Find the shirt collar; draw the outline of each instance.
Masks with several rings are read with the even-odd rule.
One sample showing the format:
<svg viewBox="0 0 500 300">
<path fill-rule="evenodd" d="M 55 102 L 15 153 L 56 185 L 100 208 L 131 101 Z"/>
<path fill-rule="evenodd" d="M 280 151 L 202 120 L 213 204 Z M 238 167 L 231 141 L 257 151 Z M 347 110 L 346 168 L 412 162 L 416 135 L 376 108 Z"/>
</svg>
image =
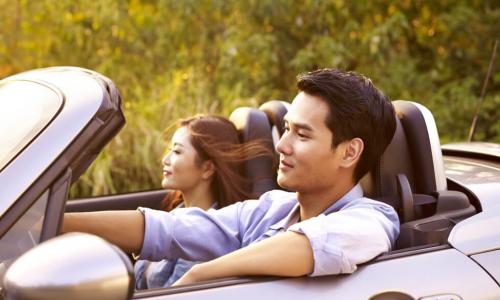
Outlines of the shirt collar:
<svg viewBox="0 0 500 300">
<path fill-rule="evenodd" d="M 353 200 L 362 198 L 364 193 L 362 188 L 360 184 L 358 183 L 348 192 L 345 195 L 335 202 L 322 213 L 325 214 L 329 214 L 340 210 L 346 205 Z"/>
<path fill-rule="evenodd" d="M 353 200 L 363 198 L 363 191 L 361 185 L 358 183 L 350 190 L 345 195 L 335 202 L 322 213 L 326 215 L 340 210 L 346 205 Z M 285 218 L 274 224 L 270 226 L 270 229 L 278 230 L 285 229 L 286 226 L 289 225 L 290 221 L 295 215 L 299 213 L 299 203 L 297 202 Z"/>
<path fill-rule="evenodd" d="M 285 228 L 289 223 L 292 218 L 297 214 L 299 213 L 299 203 L 297 202 L 290 211 L 285 218 L 282 219 L 276 223 L 270 226 L 269 228 L 274 230 L 278 230 L 285 229 Z"/>
</svg>

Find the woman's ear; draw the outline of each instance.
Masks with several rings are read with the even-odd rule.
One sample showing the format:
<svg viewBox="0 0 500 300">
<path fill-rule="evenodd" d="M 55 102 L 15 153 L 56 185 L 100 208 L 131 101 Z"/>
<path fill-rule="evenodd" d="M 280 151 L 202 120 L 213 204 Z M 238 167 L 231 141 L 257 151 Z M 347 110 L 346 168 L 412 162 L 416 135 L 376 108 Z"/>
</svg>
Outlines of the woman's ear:
<svg viewBox="0 0 500 300">
<path fill-rule="evenodd" d="M 356 165 L 360 158 L 364 148 L 364 144 L 361 138 L 355 138 L 344 142 L 345 143 L 342 155 L 341 164 L 341 166 L 348 168 Z"/>
<path fill-rule="evenodd" d="M 215 172 L 215 167 L 212 161 L 211 160 L 207 160 L 202 163 L 202 178 L 206 180 L 210 179 L 214 174 Z"/>
</svg>

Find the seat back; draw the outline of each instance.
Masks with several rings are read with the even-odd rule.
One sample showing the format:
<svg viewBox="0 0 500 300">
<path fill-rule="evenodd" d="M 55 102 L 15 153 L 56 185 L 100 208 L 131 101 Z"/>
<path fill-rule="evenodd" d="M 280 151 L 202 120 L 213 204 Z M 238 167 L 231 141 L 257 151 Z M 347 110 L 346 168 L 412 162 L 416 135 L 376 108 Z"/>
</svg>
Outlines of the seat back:
<svg viewBox="0 0 500 300">
<path fill-rule="evenodd" d="M 445 242 L 449 232 L 456 222 L 475 213 L 475 209 L 471 204 L 466 195 L 460 192 L 448 190 L 437 128 L 433 117 L 430 111 L 420 104 L 408 101 L 399 100 L 393 102 L 397 117 L 397 127 L 393 139 L 373 169 L 361 181 L 366 196 L 391 204 L 398 212 L 402 224 L 400 237 L 398 241 L 398 248 L 402 248 L 433 243 L 441 243 Z"/>
<path fill-rule="evenodd" d="M 384 198 L 390 202 L 392 197 L 400 197 L 401 191 L 401 181 L 396 178 L 398 174 L 403 174 L 406 178 L 401 180 L 408 181 L 408 186 L 414 194 L 429 195 L 438 192 L 447 190 L 446 179 L 444 172 L 444 167 L 437 128 L 432 115 L 428 109 L 418 103 L 407 101 L 399 100 L 393 102 L 396 112 L 396 131 L 391 142 L 372 171 L 361 180 L 366 196 L 374 198 Z M 402 209 L 402 203 L 390 203 L 398 209 Z M 406 221 L 411 221 L 407 218 L 402 218 Z"/>
<path fill-rule="evenodd" d="M 239 133 L 240 142 L 246 142 L 258 140 L 271 150 L 274 151 L 270 126 L 265 113 L 255 108 L 241 107 L 233 111 L 229 118 L 235 125 Z M 257 197 L 267 191 L 277 188 L 276 179 L 276 173 L 273 158 L 267 156 L 265 157 L 258 157 L 248 160 L 245 164 L 244 170 L 246 176 L 251 182 L 251 191 L 253 195 Z"/>
</svg>

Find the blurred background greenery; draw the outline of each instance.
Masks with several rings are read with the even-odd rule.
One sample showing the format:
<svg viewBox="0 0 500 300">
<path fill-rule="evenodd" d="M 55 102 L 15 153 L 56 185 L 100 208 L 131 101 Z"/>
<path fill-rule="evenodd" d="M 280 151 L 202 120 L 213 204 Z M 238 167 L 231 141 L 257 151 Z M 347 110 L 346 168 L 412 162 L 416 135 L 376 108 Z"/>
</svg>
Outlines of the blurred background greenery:
<svg viewBox="0 0 500 300">
<path fill-rule="evenodd" d="M 494 40 L 500 37 L 500 0 L 389 1 L 247 0 L 238 1 L 192 0 L 141 1 L 83 0 L 0 0 L 0 78 L 29 69 L 58 65 L 72 65 L 93 69 L 110 77 L 118 86 L 123 97 L 127 125 L 99 157 L 71 191 L 71 197 L 78 197 L 159 188 L 161 173 L 160 161 L 165 147 L 164 129 L 176 119 L 201 112 L 217 113 L 228 116 L 236 106 L 256 106 L 270 99 L 291 100 L 296 93 L 295 82 L 296 74 L 325 66 L 353 70 L 365 74 L 392 99 L 406 99 L 420 102 L 429 107 L 436 117 L 442 143 L 466 140 L 492 52 Z M 497 118 L 500 105 L 500 70 L 496 66 L 493 71 L 479 119 L 475 140 L 500 142 L 500 123 Z"/>
</svg>

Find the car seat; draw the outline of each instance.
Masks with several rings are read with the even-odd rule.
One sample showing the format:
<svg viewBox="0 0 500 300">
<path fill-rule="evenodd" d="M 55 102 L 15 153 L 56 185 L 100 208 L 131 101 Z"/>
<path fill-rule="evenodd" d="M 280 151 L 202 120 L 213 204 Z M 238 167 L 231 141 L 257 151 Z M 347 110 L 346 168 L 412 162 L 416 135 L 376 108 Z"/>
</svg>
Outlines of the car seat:
<svg viewBox="0 0 500 300">
<path fill-rule="evenodd" d="M 229 118 L 235 125 L 239 133 L 240 142 L 245 142 L 259 140 L 272 151 L 274 150 L 271 132 L 271 128 L 269 124 L 265 113 L 255 108 L 241 107 L 233 111 Z M 265 157 L 258 157 L 248 160 L 245 164 L 244 169 L 246 177 L 250 179 L 251 183 L 251 192 L 256 197 L 270 190 L 277 188 L 276 179 L 276 171 L 274 161 L 272 157 L 267 156 Z"/>
<path fill-rule="evenodd" d="M 399 100 L 393 102 L 396 112 L 397 127 L 393 139 L 381 157 L 370 172 L 362 178 L 361 182 L 366 196 L 391 204 L 397 211 L 400 217 L 401 225 L 400 237 L 397 242 L 397 248 L 403 248 L 435 243 L 444 243 L 453 226 L 459 221 L 473 214 L 477 211 L 463 192 L 448 190 L 437 128 L 431 112 L 423 106 L 414 102 Z"/>
</svg>

